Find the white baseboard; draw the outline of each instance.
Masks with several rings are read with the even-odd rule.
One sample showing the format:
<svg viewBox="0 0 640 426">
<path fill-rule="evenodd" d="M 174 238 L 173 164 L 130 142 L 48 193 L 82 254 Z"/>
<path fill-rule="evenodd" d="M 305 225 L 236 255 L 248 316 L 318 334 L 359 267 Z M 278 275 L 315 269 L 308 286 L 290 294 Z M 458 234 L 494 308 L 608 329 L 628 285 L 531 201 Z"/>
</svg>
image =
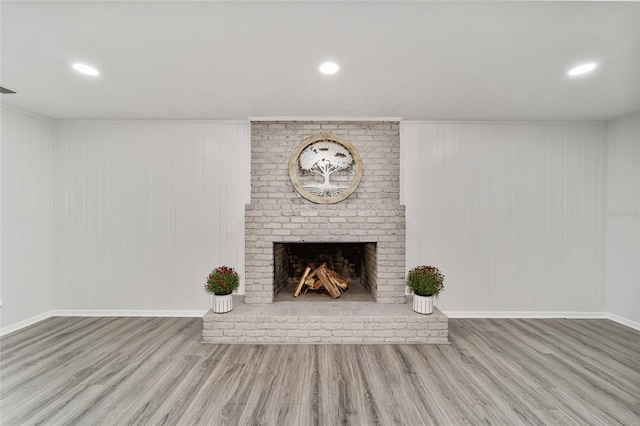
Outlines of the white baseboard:
<svg viewBox="0 0 640 426">
<path fill-rule="evenodd" d="M 51 316 L 69 316 L 92 317 L 203 317 L 208 310 L 56 310 L 51 312 Z"/>
<path fill-rule="evenodd" d="M 30 318 L 0 329 L 0 336 L 4 336 L 55 316 L 106 317 L 203 317 L 207 310 L 54 310 Z M 558 312 L 536 311 L 444 311 L 443 313 L 450 318 L 528 318 L 532 319 L 555 318 L 588 319 L 608 319 L 615 322 L 640 331 L 640 323 L 612 314 L 603 312 Z"/>
<path fill-rule="evenodd" d="M 0 329 L 0 336 L 5 336 L 9 334 L 27 327 L 49 318 L 53 316 L 51 311 L 44 313 L 13 324 L 9 326 Z"/>
<path fill-rule="evenodd" d="M 607 319 L 609 314 L 602 312 L 580 312 L 548 311 L 444 311 L 442 312 L 450 318 L 497 318 L 544 319 L 562 318 L 581 319 Z"/>
<path fill-rule="evenodd" d="M 607 315 L 607 319 L 608 319 L 615 322 L 640 331 L 640 322 L 636 322 L 614 314 L 608 313 Z"/>
<path fill-rule="evenodd" d="M 114 310 L 53 310 L 44 313 L 0 329 L 0 336 L 4 336 L 32 325 L 49 318 L 57 316 L 80 317 L 203 317 L 208 310 Z"/>
</svg>

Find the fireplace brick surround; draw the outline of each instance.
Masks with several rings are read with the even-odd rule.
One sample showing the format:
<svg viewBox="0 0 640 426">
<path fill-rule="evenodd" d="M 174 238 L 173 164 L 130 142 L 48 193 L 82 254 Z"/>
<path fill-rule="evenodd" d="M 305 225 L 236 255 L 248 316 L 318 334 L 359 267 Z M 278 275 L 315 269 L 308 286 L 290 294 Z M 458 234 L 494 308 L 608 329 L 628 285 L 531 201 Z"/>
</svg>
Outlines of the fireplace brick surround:
<svg viewBox="0 0 640 426">
<path fill-rule="evenodd" d="M 245 296 L 245 304 L 273 303 L 273 242 L 377 242 L 378 258 L 377 287 L 371 292 L 378 303 L 404 303 L 405 241 L 405 217 L 404 206 L 400 204 L 400 155 L 399 122 L 253 122 L 251 129 L 252 149 L 251 204 L 246 206 L 245 221 Z M 344 138 L 352 143 L 361 156 L 364 166 L 363 178 L 355 193 L 340 203 L 328 205 L 314 204 L 301 197 L 295 190 L 289 178 L 288 165 L 291 153 L 304 138 L 317 133 L 330 133 Z"/>
<path fill-rule="evenodd" d="M 245 295 L 242 307 L 227 314 L 206 313 L 204 320 L 203 342 L 246 342 L 255 341 L 274 342 L 380 342 L 447 343 L 447 318 L 437 310 L 432 317 L 416 314 L 406 302 L 404 279 L 406 230 L 405 209 L 400 203 L 400 127 L 398 121 L 324 122 L 287 121 L 283 122 L 254 121 L 251 125 L 251 203 L 245 207 Z M 375 301 L 362 306 L 350 302 L 330 301 L 331 309 L 309 305 L 316 302 L 292 301 L 274 303 L 274 243 L 302 243 L 312 243 L 376 243 L 376 283 L 370 290 Z M 298 195 L 289 177 L 289 160 L 292 152 L 306 137 L 320 133 L 329 133 L 346 139 L 355 147 L 362 159 L 364 170 L 360 185 L 350 197 L 336 204 L 315 204 Z M 335 320 L 323 319 L 322 312 L 333 311 Z M 319 324 L 334 323 L 328 330 Z M 294 313 L 292 318 L 287 318 L 287 310 Z M 391 323 L 390 329 L 383 325 Z M 314 335 L 314 324 L 318 326 Z"/>
</svg>

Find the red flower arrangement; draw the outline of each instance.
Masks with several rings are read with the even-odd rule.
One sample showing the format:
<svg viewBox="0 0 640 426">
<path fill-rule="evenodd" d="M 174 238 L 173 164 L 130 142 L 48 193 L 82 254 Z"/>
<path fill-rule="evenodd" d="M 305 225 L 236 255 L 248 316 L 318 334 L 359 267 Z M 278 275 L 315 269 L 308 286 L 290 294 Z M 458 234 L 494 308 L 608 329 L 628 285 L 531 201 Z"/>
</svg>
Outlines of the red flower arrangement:
<svg viewBox="0 0 640 426">
<path fill-rule="evenodd" d="M 207 278 L 207 281 L 204 287 L 207 292 L 219 295 L 223 295 L 230 294 L 239 287 L 239 275 L 234 269 L 226 266 L 220 266 L 211 271 Z"/>
<path fill-rule="evenodd" d="M 436 267 L 423 265 L 411 269 L 407 275 L 406 284 L 410 291 L 420 296 L 429 296 L 438 297 L 439 293 L 444 290 L 444 275 Z"/>
</svg>

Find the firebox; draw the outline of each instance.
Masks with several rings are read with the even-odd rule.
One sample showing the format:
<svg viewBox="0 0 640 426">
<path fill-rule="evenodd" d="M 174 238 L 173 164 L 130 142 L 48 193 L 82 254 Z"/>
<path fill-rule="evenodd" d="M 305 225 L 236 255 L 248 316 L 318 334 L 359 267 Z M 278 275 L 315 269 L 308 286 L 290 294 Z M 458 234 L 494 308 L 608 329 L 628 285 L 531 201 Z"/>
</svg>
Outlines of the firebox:
<svg viewBox="0 0 640 426">
<path fill-rule="evenodd" d="M 348 282 L 348 286 L 336 300 L 361 301 L 375 301 L 377 277 L 376 256 L 377 246 L 376 242 L 349 242 L 345 243 L 327 242 L 315 242 L 293 243 L 277 242 L 273 244 L 274 266 L 273 280 L 274 301 L 329 301 L 333 299 L 321 289 L 317 291 L 310 291 L 306 286 L 299 296 L 294 299 L 294 292 L 307 267 L 313 270 L 326 263 L 326 268 Z"/>
</svg>

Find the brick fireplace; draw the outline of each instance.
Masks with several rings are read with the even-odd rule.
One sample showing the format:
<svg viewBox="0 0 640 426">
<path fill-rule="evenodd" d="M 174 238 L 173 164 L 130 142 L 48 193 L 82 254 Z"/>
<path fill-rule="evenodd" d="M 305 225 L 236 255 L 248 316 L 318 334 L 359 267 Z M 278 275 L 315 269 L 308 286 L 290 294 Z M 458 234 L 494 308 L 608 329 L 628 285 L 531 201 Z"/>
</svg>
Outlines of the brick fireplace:
<svg viewBox="0 0 640 426">
<path fill-rule="evenodd" d="M 400 203 L 400 142 L 399 121 L 372 121 L 352 122 L 254 121 L 251 125 L 251 203 L 245 207 L 245 298 L 228 314 L 207 313 L 204 319 L 203 342 L 366 342 L 398 342 L 447 343 L 447 318 L 438 311 L 429 316 L 414 313 L 406 302 L 404 279 L 405 269 L 405 208 Z M 291 154 L 305 138 L 318 133 L 328 133 L 349 141 L 361 156 L 363 167 L 362 179 L 357 189 L 351 196 L 336 204 L 316 204 L 302 197 L 295 189 L 289 176 L 289 161 Z M 315 249 L 320 252 L 327 246 L 344 244 L 345 248 L 336 250 L 359 252 L 363 258 L 352 261 L 358 264 L 358 281 L 370 296 L 366 299 L 350 302 L 346 296 L 320 304 L 305 303 L 282 291 L 289 281 L 299 279 L 298 268 L 288 264 L 292 251 L 301 250 L 302 243 L 304 250 Z"/>
<path fill-rule="evenodd" d="M 404 303 L 405 243 L 405 219 L 404 206 L 400 204 L 400 146 L 398 122 L 254 122 L 251 129 L 252 149 L 251 204 L 246 207 L 245 222 L 245 296 L 245 303 L 252 304 L 272 303 L 274 296 L 274 243 L 377 243 L 377 284 L 372 293 L 377 303 Z M 356 192 L 340 203 L 327 205 L 313 203 L 300 196 L 295 190 L 289 178 L 288 167 L 290 155 L 302 140 L 315 133 L 329 133 L 348 139 L 360 154 L 364 167 L 363 178 Z"/>
</svg>

